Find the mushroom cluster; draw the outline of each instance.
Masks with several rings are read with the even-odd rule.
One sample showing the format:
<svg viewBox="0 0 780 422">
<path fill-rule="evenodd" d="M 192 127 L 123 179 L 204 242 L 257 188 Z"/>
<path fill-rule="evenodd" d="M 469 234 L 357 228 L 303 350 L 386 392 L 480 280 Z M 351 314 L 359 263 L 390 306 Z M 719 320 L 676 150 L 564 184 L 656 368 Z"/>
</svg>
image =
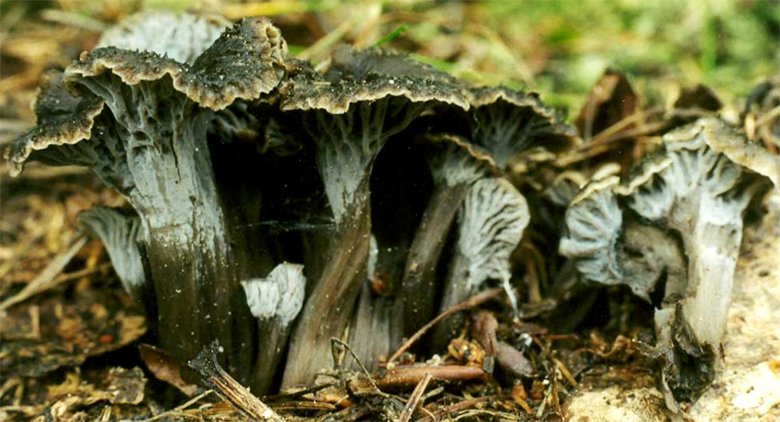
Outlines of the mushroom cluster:
<svg viewBox="0 0 780 422">
<path fill-rule="evenodd" d="M 743 215 L 750 204 L 780 182 L 780 157 L 773 155 L 757 144 L 747 142 L 744 136 L 723 121 L 713 117 L 699 120 L 665 135 L 662 149 L 654 155 L 645 158 L 622 184 L 618 176 L 608 176 L 591 181 L 571 202 L 566 213 L 566 233 L 560 243 L 560 253 L 573 260 L 579 273 L 584 279 L 602 284 L 628 286 L 634 294 L 655 306 L 656 353 L 662 362 L 661 376 L 668 408 L 677 408 L 677 400 L 697 396 L 714 378 L 714 366 L 725 330 L 743 227 Z"/>
<path fill-rule="evenodd" d="M 18 175 L 27 161 L 89 167 L 101 181 L 123 194 L 132 210 L 95 209 L 80 215 L 79 224 L 103 242 L 125 289 L 146 306 L 159 342 L 181 364 L 218 341 L 219 363 L 256 394 L 308 384 L 333 365 L 332 339 L 343 339 L 369 369 L 438 314 L 492 285 L 503 287 L 512 315 L 521 315 L 512 262 L 535 211 L 518 188 L 519 157 L 554 157 L 581 143 L 574 130 L 535 95 L 500 87 L 474 88 L 449 75 L 397 53 L 375 48 L 360 51 L 340 45 L 320 67 L 287 56 L 286 40 L 266 18 L 247 18 L 231 26 L 219 19 L 157 13 L 133 18 L 105 34 L 99 45 L 64 70 L 48 73 L 35 104 L 38 125 L 15 141 L 8 153 L 11 174 Z M 560 209 L 567 207 L 561 253 L 570 258 L 582 278 L 599 284 L 627 284 L 638 296 L 656 305 L 657 353 L 668 362 L 662 376 L 672 392 L 691 387 L 690 372 L 680 372 L 690 362 L 711 364 L 723 331 L 744 209 L 780 178 L 778 162 L 716 120 L 703 120 L 667 135 L 663 151 L 643 162 L 631 178 L 621 184 L 613 171 L 601 171 L 575 196 L 586 177 L 562 172 L 547 192 Z M 456 314 L 435 327 L 430 348 L 440 351 L 467 321 Z M 717 302 L 718 315 L 707 309 Z"/>
</svg>

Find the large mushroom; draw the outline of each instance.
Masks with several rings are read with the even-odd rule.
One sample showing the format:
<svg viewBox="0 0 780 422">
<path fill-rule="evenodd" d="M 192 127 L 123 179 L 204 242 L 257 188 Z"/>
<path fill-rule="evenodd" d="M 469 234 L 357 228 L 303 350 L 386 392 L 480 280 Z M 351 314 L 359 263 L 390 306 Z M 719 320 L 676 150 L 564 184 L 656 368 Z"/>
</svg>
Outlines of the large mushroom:
<svg viewBox="0 0 780 422">
<path fill-rule="evenodd" d="M 507 167 L 512 158 L 529 149 L 538 148 L 551 153 L 561 151 L 573 145 L 577 139 L 571 126 L 562 123 L 554 111 L 543 104 L 535 93 L 528 94 L 501 86 L 472 88 L 468 91 L 471 108 L 465 112 L 455 109 L 445 111 L 452 119 L 440 119 L 448 126 L 447 131 L 459 132 L 472 142 L 467 151 L 491 161 L 492 172 L 501 174 Z M 470 186 L 477 180 L 488 175 L 478 161 L 465 159 L 468 154 L 459 157 L 454 151 L 449 151 L 437 158 L 432 166 L 436 188 L 412 247 L 407 265 L 403 284 L 409 303 L 404 308 L 406 333 L 411 334 L 430 318 L 430 301 L 415 294 L 415 290 L 431 287 L 442 246 L 457 210 Z"/>
<path fill-rule="evenodd" d="M 566 213 L 567 234 L 560 242 L 560 252 L 573 260 L 582 278 L 603 284 L 629 286 L 634 293 L 655 305 L 656 349 L 662 364 L 662 378 L 668 407 L 676 408 L 676 401 L 694 399 L 713 378 L 713 366 L 724 334 L 743 226 L 743 215 L 749 204 L 760 199 L 771 186 L 780 184 L 780 159 L 755 144 L 746 142 L 743 135 L 716 118 L 704 118 L 664 136 L 663 151 L 643 160 L 630 178 L 620 185 L 616 175 L 593 182 L 578 194 Z"/>
<path fill-rule="evenodd" d="M 53 76 L 42 89 L 36 108 L 39 125 L 15 141 L 10 152 L 11 174 L 18 174 L 28 159 L 36 159 L 52 164 L 76 164 L 90 167 L 103 182 L 124 194 L 141 219 L 139 242 L 146 251 L 157 304 L 159 335 L 164 346 L 181 362 L 191 358 L 216 337 L 228 351 L 227 358 L 230 370 L 235 373 L 241 347 L 251 343 L 251 330 L 234 330 L 252 320 L 239 286 L 240 275 L 236 270 L 247 258 L 233 248 L 214 178 L 206 132 L 214 111 L 227 107 L 237 99 L 255 99 L 274 89 L 280 80 L 286 47 L 280 33 L 267 19 L 244 19 L 226 31 L 189 65 L 148 51 L 131 51 L 113 47 L 103 47 L 84 54 L 61 75 Z"/>
<path fill-rule="evenodd" d="M 303 62 L 290 67 L 289 80 L 281 86 L 281 108 L 286 111 L 300 111 L 305 129 L 314 141 L 317 164 L 333 216 L 335 231 L 329 247 L 329 257 L 307 300 L 292 337 L 288 359 L 296 364 L 287 366 L 282 386 L 292 386 L 310 382 L 317 372 L 328 367 L 330 360 L 330 338 L 344 336 L 362 282 L 365 278 L 371 233 L 370 210 L 370 177 L 374 161 L 388 138 L 406 128 L 412 120 L 433 103 L 453 104 L 464 109 L 469 107 L 463 91 L 455 78 L 400 55 L 375 49 L 358 52 L 345 47 L 337 48 L 323 77 Z"/>
</svg>

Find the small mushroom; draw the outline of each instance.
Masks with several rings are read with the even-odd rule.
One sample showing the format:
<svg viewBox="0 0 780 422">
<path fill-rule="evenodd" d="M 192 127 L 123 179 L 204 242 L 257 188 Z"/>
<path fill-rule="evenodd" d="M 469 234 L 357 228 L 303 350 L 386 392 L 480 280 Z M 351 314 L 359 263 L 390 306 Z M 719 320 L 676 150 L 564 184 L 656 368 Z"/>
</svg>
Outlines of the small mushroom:
<svg viewBox="0 0 780 422">
<path fill-rule="evenodd" d="M 315 144 L 315 155 L 335 224 L 335 232 L 329 248 L 329 257 L 309 297 L 292 339 L 288 360 L 297 364 L 287 366 L 282 386 L 289 387 L 310 382 L 317 372 L 330 365 L 330 337 L 341 337 L 347 327 L 362 282 L 365 278 L 371 232 L 370 209 L 370 178 L 374 161 L 387 140 L 407 127 L 411 121 L 432 104 L 451 104 L 468 109 L 468 104 L 460 86 L 454 78 L 401 55 L 373 49 L 358 52 L 345 47 L 336 49 L 324 77 L 303 63 L 292 64 L 288 70 L 289 77 L 280 87 L 282 111 L 301 111 L 303 126 Z"/>
<path fill-rule="evenodd" d="M 619 176 L 609 176 L 602 179 L 595 179 L 576 195 L 570 204 L 565 217 L 567 235 L 560 241 L 560 252 L 567 257 L 576 257 L 576 266 L 580 275 L 587 280 L 607 285 L 626 285 L 638 296 L 650 302 L 650 295 L 659 279 L 663 276 L 672 281 L 671 285 L 676 285 L 685 278 L 684 262 L 675 241 L 656 228 L 638 221 L 626 222 L 614 191 L 619 185 Z M 667 161 L 660 160 L 662 167 Z"/>
<path fill-rule="evenodd" d="M 474 88 L 470 91 L 470 104 L 469 115 L 470 139 L 476 144 L 487 150 L 503 171 L 511 159 L 517 154 L 535 147 L 540 147 L 549 152 L 560 152 L 574 145 L 578 140 L 574 128 L 560 120 L 555 111 L 543 104 L 537 95 L 533 93 L 527 94 L 501 86 Z"/>
<path fill-rule="evenodd" d="M 554 111 L 542 103 L 536 94 L 528 94 L 501 86 L 493 87 L 472 88 L 469 92 L 471 108 L 465 113 L 458 113 L 464 116 L 463 121 L 467 123 L 466 133 L 471 142 L 479 147 L 495 160 L 499 169 L 519 187 L 531 181 L 530 177 L 524 177 L 529 171 L 531 162 L 536 166 L 539 160 L 550 161 L 559 153 L 575 145 L 579 140 L 573 127 L 562 122 Z M 525 166 L 517 166 L 519 158 L 523 158 Z M 508 172 L 511 163 L 512 173 Z"/>
<path fill-rule="evenodd" d="M 136 216 L 127 216 L 118 210 L 104 207 L 97 207 L 78 214 L 78 224 L 99 239 L 104 245 L 122 285 L 127 292 L 136 297 L 140 295 L 140 291 L 148 281 L 138 243 L 140 224 L 140 219 Z"/>
<path fill-rule="evenodd" d="M 582 278 L 604 284 L 627 285 L 635 294 L 656 305 L 655 325 L 657 336 L 656 348 L 662 362 L 662 377 L 668 407 L 676 409 L 676 401 L 694 399 L 712 379 L 714 360 L 724 334 L 743 225 L 743 214 L 751 203 L 761 198 L 770 187 L 780 182 L 780 159 L 755 144 L 747 143 L 741 134 L 717 118 L 705 118 L 664 135 L 663 151 L 643 160 L 628 180 L 621 184 L 615 175 L 591 183 L 578 194 L 566 213 L 566 235 L 560 242 L 560 254 L 573 259 Z"/>
<path fill-rule="evenodd" d="M 465 300 L 474 294 L 489 280 L 497 280 L 505 290 L 510 300 L 513 310 L 517 313 L 517 303 L 514 292 L 510 285 L 511 271 L 510 256 L 519 243 L 530 218 L 528 207 L 525 199 L 510 182 L 501 178 L 482 178 L 469 189 L 459 214 L 458 237 L 444 288 L 440 309 L 443 311 Z M 462 318 L 452 317 L 438 326 L 434 332 L 435 343 L 439 346 L 446 345 L 447 339 L 452 338 L 461 322 Z"/>
<path fill-rule="evenodd" d="M 540 148 L 550 153 L 562 150 L 574 144 L 576 140 L 573 128 L 560 122 L 554 111 L 545 106 L 535 94 L 527 94 L 502 87 L 472 88 L 469 92 L 470 109 L 466 111 L 452 110 L 450 114 L 467 123 L 467 132 L 472 144 L 452 135 L 439 135 L 437 140 L 456 145 L 443 151 L 432 154 L 431 165 L 436 187 L 411 250 L 403 283 L 404 295 L 408 303 L 404 307 L 404 331 L 409 336 L 431 317 L 433 301 L 418 292 L 432 289 L 436 265 L 455 213 L 471 185 L 480 178 L 487 176 L 489 172 L 500 173 L 506 169 L 510 160 L 518 154 L 533 148 Z"/>
<path fill-rule="evenodd" d="M 306 279 L 303 273 L 303 265 L 284 262 L 276 266 L 265 278 L 247 280 L 241 282 L 247 299 L 247 303 L 252 314 L 258 321 L 260 326 L 259 333 L 258 355 L 256 361 L 256 368 L 252 371 L 255 377 L 251 384 L 254 394 L 264 394 L 268 392 L 287 342 L 292 323 L 302 308 L 305 296 Z"/>
<path fill-rule="evenodd" d="M 103 182 L 124 194 L 141 219 L 140 243 L 147 254 L 157 305 L 160 340 L 166 349 L 181 362 L 193 357 L 216 336 L 227 350 L 230 371 L 237 371 L 241 344 L 251 344 L 251 332 L 234 332 L 234 321 L 251 321 L 248 308 L 237 300 L 239 287 L 238 263 L 252 259 L 233 249 L 215 181 L 206 134 L 215 110 L 223 109 L 238 99 L 255 99 L 273 90 L 280 80 L 286 45 L 279 31 L 264 19 L 246 19 L 227 30 L 189 65 L 153 52 L 104 47 L 85 53 L 61 75 L 52 76 L 43 88 L 36 106 L 38 125 L 15 141 L 11 148 L 10 165 L 12 174 L 18 173 L 27 159 L 37 159 L 53 164 L 76 164 L 90 167 Z"/>
<path fill-rule="evenodd" d="M 410 336 L 431 319 L 435 310 L 435 295 L 424 293 L 437 291 L 436 280 L 436 270 L 449 232 L 458 210 L 472 185 L 480 179 L 499 172 L 497 166 L 490 156 L 458 136 L 441 134 L 426 137 L 428 151 L 426 155 L 435 186 L 409 250 L 405 265 L 400 294 L 403 301 L 403 328 L 405 335 Z"/>
</svg>

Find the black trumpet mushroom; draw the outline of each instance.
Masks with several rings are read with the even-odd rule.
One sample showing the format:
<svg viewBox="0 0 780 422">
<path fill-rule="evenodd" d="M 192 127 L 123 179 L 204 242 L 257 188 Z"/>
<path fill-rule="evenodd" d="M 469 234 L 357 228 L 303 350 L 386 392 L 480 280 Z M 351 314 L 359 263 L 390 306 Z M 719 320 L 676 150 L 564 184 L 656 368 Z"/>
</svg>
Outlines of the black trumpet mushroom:
<svg viewBox="0 0 780 422">
<path fill-rule="evenodd" d="M 456 245 L 445 282 L 440 307 L 441 312 L 467 299 L 479 291 L 488 280 L 497 280 L 505 290 L 515 313 L 517 310 L 517 304 L 514 292 L 510 284 L 511 274 L 510 256 L 522 239 L 523 233 L 530 219 L 530 215 L 526 200 L 508 180 L 495 177 L 485 177 L 473 184 L 468 191 L 459 212 Z M 446 347 L 447 340 L 455 335 L 462 321 L 460 317 L 451 317 L 435 328 L 434 341 L 437 347 Z"/>
<path fill-rule="evenodd" d="M 56 165 L 65 164 L 88 166 L 105 183 L 123 193 L 140 219 L 138 242 L 147 255 L 158 317 L 157 328 L 162 345 L 181 363 L 191 358 L 215 338 L 228 351 L 224 354 L 230 372 L 236 372 L 241 348 L 252 341 L 251 334 L 241 328 L 252 319 L 239 284 L 238 263 L 245 259 L 241 250 L 234 250 L 213 171 L 207 137 L 208 127 L 216 111 L 226 108 L 238 99 L 255 100 L 275 89 L 282 75 L 286 45 L 279 31 L 267 19 L 249 18 L 227 29 L 209 47 L 198 54 L 197 48 L 180 57 L 188 63 L 149 51 L 136 51 L 108 46 L 85 53 L 61 74 L 52 74 L 43 86 L 35 108 L 39 125 L 15 141 L 10 152 L 11 174 L 18 174 L 28 158 Z"/>
<path fill-rule="evenodd" d="M 511 159 L 524 151 L 539 147 L 549 152 L 557 153 L 569 149 L 578 142 L 575 129 L 570 125 L 563 123 L 554 110 L 546 106 L 535 93 L 525 93 L 500 86 L 474 88 L 469 91 L 471 108 L 468 113 L 469 138 L 476 144 L 488 151 L 501 169 L 505 170 Z"/>
<path fill-rule="evenodd" d="M 478 180 L 499 173 L 497 166 L 490 156 L 463 138 L 454 135 L 438 134 L 425 137 L 426 156 L 434 184 L 434 189 L 409 249 L 399 293 L 403 302 L 403 328 L 405 335 L 410 336 L 434 316 L 436 300 L 435 294 L 419 294 L 423 292 L 435 292 L 439 289 L 436 282 L 437 271 L 449 232 L 461 204 L 473 184 Z"/>
<path fill-rule="evenodd" d="M 559 245 L 561 254 L 573 260 L 581 278 L 596 283 L 627 286 L 637 295 L 655 306 L 656 353 L 661 365 L 660 377 L 668 408 L 677 409 L 677 402 L 694 400 L 713 379 L 714 367 L 725 331 L 743 228 L 743 215 L 748 207 L 780 182 L 780 159 L 756 144 L 747 142 L 742 134 L 718 118 L 704 118 L 665 135 L 662 151 L 643 160 L 622 184 L 617 176 L 610 176 L 591 182 L 574 198 L 566 213 L 566 234 Z"/>
<path fill-rule="evenodd" d="M 328 68 L 322 75 L 305 63 L 291 64 L 280 90 L 282 111 L 300 113 L 303 127 L 314 143 L 317 166 L 321 175 L 335 226 L 326 261 L 319 279 L 315 281 L 293 334 L 287 360 L 296 363 L 286 367 L 283 383 L 286 387 L 309 383 L 318 371 L 329 366 L 331 361 L 330 338 L 343 336 L 351 318 L 360 287 L 365 278 L 371 238 L 370 203 L 370 178 L 374 161 L 387 140 L 407 127 L 418 116 L 434 104 L 451 104 L 464 109 L 469 108 L 466 96 L 459 82 L 451 76 L 400 55 L 376 49 L 357 51 L 344 46 L 335 50 Z"/>
<path fill-rule="evenodd" d="M 144 293 L 148 276 L 145 269 L 139 244 L 140 220 L 137 216 L 127 215 L 120 210 L 102 207 L 97 207 L 80 213 L 77 220 L 79 225 L 102 242 L 124 289 L 135 298 L 139 298 Z"/>
<path fill-rule="evenodd" d="M 305 297 L 306 279 L 303 273 L 303 265 L 284 262 L 276 266 L 265 278 L 251 279 L 241 282 L 252 315 L 257 318 L 260 326 L 258 338 L 260 342 L 251 384 L 254 391 L 269 391 L 276 371 L 286 345 L 292 324 L 302 307 Z"/>
</svg>

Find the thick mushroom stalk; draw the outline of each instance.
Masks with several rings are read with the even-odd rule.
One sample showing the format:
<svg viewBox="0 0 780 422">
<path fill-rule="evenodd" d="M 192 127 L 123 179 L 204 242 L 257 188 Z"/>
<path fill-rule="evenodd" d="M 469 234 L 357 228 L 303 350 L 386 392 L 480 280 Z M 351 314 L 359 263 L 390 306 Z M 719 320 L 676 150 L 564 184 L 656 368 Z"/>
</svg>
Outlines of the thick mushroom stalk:
<svg viewBox="0 0 780 422">
<path fill-rule="evenodd" d="M 331 116 L 326 112 L 318 110 L 307 116 L 306 130 L 317 142 L 316 161 L 322 177 L 335 224 L 335 232 L 328 248 L 330 255 L 309 297 L 291 343 L 289 361 L 296 363 L 287 366 L 284 378 L 284 386 L 291 386 L 307 383 L 316 372 L 328 367 L 330 362 L 330 338 L 342 336 L 350 319 L 361 282 L 365 279 L 370 240 L 370 196 L 369 181 L 372 164 L 388 136 L 382 133 L 384 118 L 388 105 L 384 100 L 377 104 L 359 103 L 344 115 Z M 356 121 L 375 125 L 366 127 L 366 133 L 350 133 Z M 404 127 L 408 122 L 398 123 Z"/>
<path fill-rule="evenodd" d="M 206 134 L 214 110 L 224 109 L 237 99 L 255 99 L 270 91 L 278 84 L 286 47 L 279 31 L 265 19 L 246 19 L 226 31 L 189 66 L 151 52 L 136 52 L 106 46 L 85 54 L 65 71 L 64 84 L 75 96 L 56 85 L 42 92 L 38 126 L 14 142 L 10 159 L 12 171 L 18 172 L 28 157 L 56 164 L 75 164 L 89 166 L 104 183 L 114 187 L 124 194 L 139 216 L 143 235 L 139 242 L 147 253 L 159 316 L 159 335 L 164 346 L 181 362 L 194 356 L 216 337 L 228 351 L 228 367 L 235 372 L 241 347 L 251 344 L 251 332 L 234 330 L 235 326 L 252 320 L 247 307 L 240 300 L 238 262 L 248 259 L 232 248 L 214 178 Z M 69 112 L 52 106 L 54 96 L 74 106 Z"/>
<path fill-rule="evenodd" d="M 309 296 L 292 338 L 288 360 L 296 363 L 287 366 L 283 381 L 284 388 L 309 383 L 318 372 L 331 365 L 330 338 L 343 336 L 350 320 L 361 284 L 365 278 L 370 242 L 370 177 L 374 161 L 387 140 L 402 130 L 431 103 L 454 103 L 464 108 L 468 106 L 458 84 L 448 76 L 402 56 L 375 50 L 355 52 L 343 47 L 335 52 L 326 79 L 302 63 L 290 70 L 291 78 L 282 85 L 282 110 L 303 110 L 303 126 L 315 143 L 315 155 L 335 224 L 335 232 L 329 247 L 329 257 Z"/>
<path fill-rule="evenodd" d="M 514 310 L 518 310 L 514 292 L 510 285 L 511 273 L 510 256 L 519 243 L 530 218 L 528 207 L 525 199 L 510 182 L 501 178 L 484 178 L 475 183 L 470 189 L 464 201 L 459 218 L 458 238 L 447 278 L 440 308 L 443 311 L 465 300 L 477 292 L 487 280 L 497 280 L 506 291 Z M 445 345 L 461 324 L 459 318 L 451 318 L 438 327 L 434 333 L 435 343 L 440 347 Z"/>
<path fill-rule="evenodd" d="M 359 295 L 357 307 L 350 325 L 349 342 L 352 351 L 369 370 L 377 369 L 378 357 L 387 356 L 403 342 L 403 307 L 405 298 L 400 291 L 401 280 L 411 245 L 429 199 L 431 190 L 429 171 L 424 154 L 414 154 L 416 143 L 409 143 L 399 139 L 387 145 L 380 155 L 374 167 L 371 186 L 372 218 L 372 245 L 368 263 L 367 278 Z M 433 301 L 435 295 L 420 295 L 418 290 L 415 296 L 429 296 Z"/>
<path fill-rule="evenodd" d="M 400 327 L 393 327 L 400 320 L 393 318 L 394 308 L 398 306 L 388 295 L 397 265 L 393 268 L 392 264 L 398 264 L 403 258 L 392 248 L 381 248 L 386 250 L 381 252 L 375 237 L 371 235 L 370 254 L 367 265 L 367 274 L 368 278 L 361 288 L 350 327 L 349 343 L 352 350 L 363 365 L 371 371 L 375 370 L 378 356 L 388 356 L 392 347 L 397 347 L 397 341 L 400 337 Z M 351 367 L 357 368 L 357 363 L 352 361 L 352 356 L 345 356 L 344 362 Z"/>
<path fill-rule="evenodd" d="M 269 389 L 274 378 L 276 369 L 286 345 L 292 323 L 302 308 L 305 296 L 306 279 L 303 273 L 303 266 L 299 264 L 283 263 L 275 267 L 265 278 L 248 280 L 241 283 L 247 298 L 247 303 L 252 314 L 259 322 L 259 334 L 258 355 L 256 361 L 256 366 L 253 371 L 254 377 L 251 383 L 252 391 L 256 394 L 265 394 Z"/>
<path fill-rule="evenodd" d="M 421 292 L 436 292 L 436 270 L 449 232 L 458 210 L 473 183 L 480 179 L 498 171 L 491 157 L 479 151 L 465 140 L 454 135 L 437 135 L 427 138 L 431 142 L 427 156 L 430 170 L 434 180 L 434 189 L 408 252 L 408 256 L 405 264 L 400 293 L 403 303 L 403 330 L 407 336 L 411 335 L 432 318 L 435 308 L 435 294 L 421 294 Z"/>
<path fill-rule="evenodd" d="M 621 185 L 612 177 L 593 183 L 584 189 L 572 203 L 566 215 L 567 235 L 560 243 L 560 252 L 574 261 L 582 278 L 606 284 L 621 284 L 629 286 L 635 294 L 655 304 L 659 308 L 656 312 L 657 349 L 663 364 L 662 379 L 667 392 L 667 404 L 673 408 L 678 400 L 693 400 L 713 378 L 713 364 L 725 330 L 743 225 L 743 214 L 748 205 L 780 180 L 780 159 L 755 145 L 746 143 L 742 135 L 719 120 L 708 117 L 664 136 L 664 150 L 659 154 L 644 160 L 631 178 Z"/>
</svg>

